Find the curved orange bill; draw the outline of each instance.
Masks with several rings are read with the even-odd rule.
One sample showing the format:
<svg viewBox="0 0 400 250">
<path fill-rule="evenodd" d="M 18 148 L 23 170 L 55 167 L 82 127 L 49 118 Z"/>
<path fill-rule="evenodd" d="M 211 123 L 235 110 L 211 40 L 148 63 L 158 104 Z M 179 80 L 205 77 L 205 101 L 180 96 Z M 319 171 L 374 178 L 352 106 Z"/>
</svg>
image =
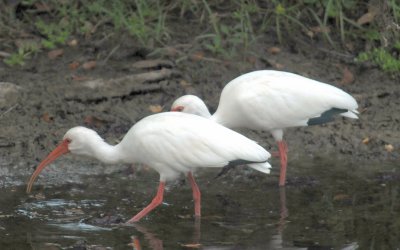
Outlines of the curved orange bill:
<svg viewBox="0 0 400 250">
<path fill-rule="evenodd" d="M 62 155 L 63 155 L 69 152 L 68 146 L 69 142 L 68 140 L 64 140 L 41 162 L 32 175 L 28 183 L 28 185 L 26 191 L 28 193 L 30 193 L 33 184 L 35 180 L 42 170 L 49 164 L 55 160 Z"/>
</svg>

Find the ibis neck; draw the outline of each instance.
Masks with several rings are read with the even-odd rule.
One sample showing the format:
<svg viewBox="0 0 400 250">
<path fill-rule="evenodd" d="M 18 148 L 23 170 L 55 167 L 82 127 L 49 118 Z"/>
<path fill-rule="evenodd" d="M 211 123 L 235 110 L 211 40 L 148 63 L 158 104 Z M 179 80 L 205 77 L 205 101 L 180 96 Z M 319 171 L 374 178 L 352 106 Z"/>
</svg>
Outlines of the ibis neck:
<svg viewBox="0 0 400 250">
<path fill-rule="evenodd" d="M 226 120 L 228 119 L 224 119 L 223 116 L 218 115 L 218 113 L 214 113 L 210 118 L 210 120 L 214 121 L 214 122 L 219 124 L 225 127 L 230 128 L 235 128 L 240 126 L 235 126 L 237 125 L 231 123 Z"/>
<path fill-rule="evenodd" d="M 92 155 L 97 159 L 105 163 L 110 164 L 114 164 L 122 162 L 124 162 L 124 158 L 121 152 L 119 144 L 115 145 L 111 145 L 103 141 L 102 142 L 97 144 L 95 148 L 94 146 L 92 149 L 93 150 Z"/>
<path fill-rule="evenodd" d="M 196 112 L 193 114 L 201 116 L 207 118 L 213 117 L 212 116 L 207 107 L 204 104 L 204 107 L 198 109 L 197 112 Z"/>
</svg>

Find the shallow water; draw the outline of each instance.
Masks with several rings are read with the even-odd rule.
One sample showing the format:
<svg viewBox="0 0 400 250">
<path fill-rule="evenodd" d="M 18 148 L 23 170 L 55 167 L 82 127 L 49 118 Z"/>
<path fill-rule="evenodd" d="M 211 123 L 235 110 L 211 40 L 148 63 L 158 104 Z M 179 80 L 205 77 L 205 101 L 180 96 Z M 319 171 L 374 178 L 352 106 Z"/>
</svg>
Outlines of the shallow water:
<svg viewBox="0 0 400 250">
<path fill-rule="evenodd" d="M 120 173 L 104 176 L 85 177 L 82 183 L 69 183 L 62 186 L 43 186 L 43 182 L 37 183 L 29 196 L 25 192 L 25 186 L 0 189 L 0 249 L 186 249 L 190 248 L 213 249 L 400 249 L 400 177 L 399 166 L 392 165 L 358 166 L 322 160 L 308 162 L 290 163 L 288 185 L 283 189 L 277 188 L 277 173 L 267 176 L 248 170 L 241 175 L 241 169 L 236 169 L 222 178 L 214 179 L 216 172 L 199 172 L 197 180 L 202 192 L 202 219 L 197 221 L 192 218 L 193 206 L 189 184 L 178 181 L 169 185 L 165 194 L 165 203 L 136 225 L 128 226 L 117 223 L 127 220 L 151 201 L 158 184 L 156 175 L 143 172 L 133 176 Z"/>
</svg>

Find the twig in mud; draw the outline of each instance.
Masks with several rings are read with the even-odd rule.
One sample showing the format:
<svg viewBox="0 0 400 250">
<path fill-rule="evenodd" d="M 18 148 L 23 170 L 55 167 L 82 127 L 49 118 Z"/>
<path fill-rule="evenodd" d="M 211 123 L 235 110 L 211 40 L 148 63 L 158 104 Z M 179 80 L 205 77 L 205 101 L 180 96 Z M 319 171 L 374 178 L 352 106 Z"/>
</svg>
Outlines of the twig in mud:
<svg viewBox="0 0 400 250">
<path fill-rule="evenodd" d="M 317 49 L 323 52 L 334 55 L 339 57 L 351 59 L 354 59 L 354 56 L 350 54 L 347 54 L 338 52 L 323 48 L 317 47 Z"/>
<path fill-rule="evenodd" d="M 316 49 L 325 53 L 330 54 L 337 56 L 346 60 L 350 60 L 353 61 L 354 57 L 352 54 L 348 54 L 342 53 L 335 51 L 327 49 L 322 48 L 317 46 L 314 46 L 311 44 L 301 40 L 302 39 L 300 39 L 296 41 L 299 42 L 303 45 L 308 47 L 312 46 L 313 49 Z"/>
<path fill-rule="evenodd" d="M 11 54 L 3 51 L 0 51 L 0 57 L 2 57 L 7 58 L 11 56 Z"/>
<path fill-rule="evenodd" d="M 207 57 L 202 57 L 198 59 L 196 59 L 194 60 L 201 61 L 206 61 L 216 63 L 223 63 L 223 61 L 219 59 Z M 179 58 L 175 61 L 176 63 L 177 64 L 183 61 L 188 60 L 192 58 L 193 58 L 193 56 L 185 55 Z"/>
<path fill-rule="evenodd" d="M 173 66 L 174 66 L 172 62 L 168 60 L 156 59 L 154 60 L 144 60 L 136 62 L 133 64 L 132 65 L 133 68 L 142 69 L 147 69 L 160 67 L 163 68 L 163 67 L 168 68 L 173 68 Z"/>
<path fill-rule="evenodd" d="M 118 46 L 114 47 L 104 60 L 103 59 L 102 65 L 105 65 L 106 63 L 113 54 L 119 49 L 120 45 L 116 45 Z"/>
<path fill-rule="evenodd" d="M 163 85 L 159 82 L 175 77 L 180 76 L 180 71 L 164 68 L 160 70 L 156 70 L 144 73 L 127 75 L 122 77 L 111 79 L 104 79 L 100 78 L 86 81 L 76 85 L 67 87 L 64 92 L 64 96 L 66 100 L 71 100 L 86 103 L 99 103 L 103 101 L 106 101 L 110 98 L 122 98 L 132 96 L 139 94 L 162 91 Z"/>
<path fill-rule="evenodd" d="M 15 108 L 18 104 L 15 104 L 7 110 L 1 114 L 0 113 L 0 118 L 11 111 L 11 110 Z"/>
</svg>

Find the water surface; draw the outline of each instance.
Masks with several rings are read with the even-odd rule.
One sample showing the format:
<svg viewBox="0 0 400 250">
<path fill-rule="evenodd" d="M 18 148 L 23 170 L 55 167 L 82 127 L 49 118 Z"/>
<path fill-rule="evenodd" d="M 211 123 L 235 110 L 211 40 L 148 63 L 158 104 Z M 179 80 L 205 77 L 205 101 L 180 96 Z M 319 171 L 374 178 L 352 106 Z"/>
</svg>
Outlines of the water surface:
<svg viewBox="0 0 400 250">
<path fill-rule="evenodd" d="M 183 249 L 387 249 L 400 249 L 400 216 L 399 185 L 400 175 L 398 166 L 392 165 L 359 166 L 338 161 L 312 160 L 295 163 L 290 162 L 288 185 L 283 190 L 277 187 L 277 173 L 267 176 L 249 170 L 237 169 L 225 176 L 214 180 L 216 172 L 199 172 L 197 180 L 202 192 L 202 220 L 192 218 L 193 204 L 189 185 L 180 180 L 167 186 L 164 204 L 134 226 L 127 226 L 117 223 L 127 220 L 151 201 L 158 185 L 157 175 L 145 172 L 130 177 L 123 173 L 101 176 L 85 177 L 82 183 L 67 183 L 62 186 L 44 186 L 42 181 L 35 185 L 31 195 L 25 194 L 25 185 L 0 189 L 0 249 Z"/>
</svg>

